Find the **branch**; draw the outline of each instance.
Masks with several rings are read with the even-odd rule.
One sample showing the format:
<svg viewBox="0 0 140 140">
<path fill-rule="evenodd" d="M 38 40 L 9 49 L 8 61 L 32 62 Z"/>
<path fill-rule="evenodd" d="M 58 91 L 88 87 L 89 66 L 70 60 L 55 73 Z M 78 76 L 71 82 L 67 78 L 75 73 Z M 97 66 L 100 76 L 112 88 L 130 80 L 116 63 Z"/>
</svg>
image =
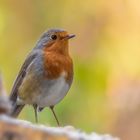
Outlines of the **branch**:
<svg viewBox="0 0 140 140">
<path fill-rule="evenodd" d="M 1 74 L 0 75 L 0 114 L 4 114 L 2 113 L 6 114 L 10 111 L 11 107 L 10 101 L 9 100 L 6 94 L 6 92 L 4 88 Z"/>
<path fill-rule="evenodd" d="M 47 127 L 43 125 L 34 125 L 31 123 L 26 121 L 13 119 L 9 117 L 3 115 L 1 116 L 0 117 L 0 140 L 120 140 L 117 138 L 113 138 L 112 136 L 108 135 L 99 135 L 95 133 L 87 134 L 78 130 L 74 129 L 74 128 L 69 126 L 65 127 Z"/>
</svg>

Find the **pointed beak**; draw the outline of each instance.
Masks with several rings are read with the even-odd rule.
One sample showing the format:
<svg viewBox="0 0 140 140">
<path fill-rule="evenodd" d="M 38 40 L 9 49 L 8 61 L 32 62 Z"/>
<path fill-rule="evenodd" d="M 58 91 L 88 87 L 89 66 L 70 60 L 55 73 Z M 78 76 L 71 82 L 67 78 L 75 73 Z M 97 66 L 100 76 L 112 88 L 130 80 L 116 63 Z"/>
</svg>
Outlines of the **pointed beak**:
<svg viewBox="0 0 140 140">
<path fill-rule="evenodd" d="M 75 37 L 75 35 L 73 34 L 69 35 L 68 35 L 67 39 L 70 39 Z"/>
<path fill-rule="evenodd" d="M 73 34 L 69 34 L 71 35 L 68 35 L 62 39 L 70 39 L 76 36 Z"/>
</svg>

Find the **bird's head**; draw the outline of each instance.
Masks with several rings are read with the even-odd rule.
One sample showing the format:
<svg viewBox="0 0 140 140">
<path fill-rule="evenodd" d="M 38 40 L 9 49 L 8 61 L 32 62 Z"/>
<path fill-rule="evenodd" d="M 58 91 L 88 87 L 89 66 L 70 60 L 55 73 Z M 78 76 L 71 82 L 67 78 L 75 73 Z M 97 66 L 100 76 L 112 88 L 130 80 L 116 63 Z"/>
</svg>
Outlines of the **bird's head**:
<svg viewBox="0 0 140 140">
<path fill-rule="evenodd" d="M 60 29 L 51 29 L 49 30 L 42 35 L 37 44 L 35 48 L 36 49 L 44 49 L 46 51 L 53 51 L 63 53 L 68 53 L 68 40 L 71 38 L 75 37 L 75 35 L 72 35 L 68 34 L 68 32 L 64 30 Z"/>
</svg>

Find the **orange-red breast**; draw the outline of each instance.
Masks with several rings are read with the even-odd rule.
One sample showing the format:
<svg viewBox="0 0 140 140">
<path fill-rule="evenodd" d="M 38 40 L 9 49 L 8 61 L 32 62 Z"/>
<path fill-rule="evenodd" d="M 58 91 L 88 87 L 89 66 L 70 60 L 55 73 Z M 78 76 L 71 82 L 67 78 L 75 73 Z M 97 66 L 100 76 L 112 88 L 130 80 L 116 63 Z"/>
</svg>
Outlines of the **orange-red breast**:
<svg viewBox="0 0 140 140">
<path fill-rule="evenodd" d="M 71 38 L 75 37 L 75 35 L 69 35 L 66 30 L 58 29 L 50 29 L 41 36 L 34 49 L 30 52 L 25 61 L 16 79 L 11 92 L 10 97 L 11 102 L 12 101 L 13 105 L 13 109 L 10 116 L 17 117 L 20 112 L 22 109 L 26 104 L 33 105 L 35 112 L 36 122 L 38 122 L 37 112 L 42 110 L 45 107 L 50 107 L 55 117 L 58 124 L 59 126 L 59 122 L 57 118 L 53 109 L 55 105 L 61 101 L 67 93 L 72 83 L 73 77 L 73 65 L 72 60 L 69 54 L 69 47 L 68 40 Z"/>
</svg>

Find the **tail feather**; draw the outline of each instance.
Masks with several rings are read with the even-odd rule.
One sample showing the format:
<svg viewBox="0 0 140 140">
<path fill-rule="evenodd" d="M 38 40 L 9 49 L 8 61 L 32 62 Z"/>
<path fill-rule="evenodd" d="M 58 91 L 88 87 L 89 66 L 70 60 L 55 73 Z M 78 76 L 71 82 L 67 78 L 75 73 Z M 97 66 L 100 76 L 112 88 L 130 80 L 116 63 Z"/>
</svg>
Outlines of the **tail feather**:
<svg viewBox="0 0 140 140">
<path fill-rule="evenodd" d="M 20 113 L 24 106 L 25 105 L 15 105 L 12 110 L 10 114 L 10 116 L 15 118 L 18 117 L 19 113 Z"/>
</svg>

